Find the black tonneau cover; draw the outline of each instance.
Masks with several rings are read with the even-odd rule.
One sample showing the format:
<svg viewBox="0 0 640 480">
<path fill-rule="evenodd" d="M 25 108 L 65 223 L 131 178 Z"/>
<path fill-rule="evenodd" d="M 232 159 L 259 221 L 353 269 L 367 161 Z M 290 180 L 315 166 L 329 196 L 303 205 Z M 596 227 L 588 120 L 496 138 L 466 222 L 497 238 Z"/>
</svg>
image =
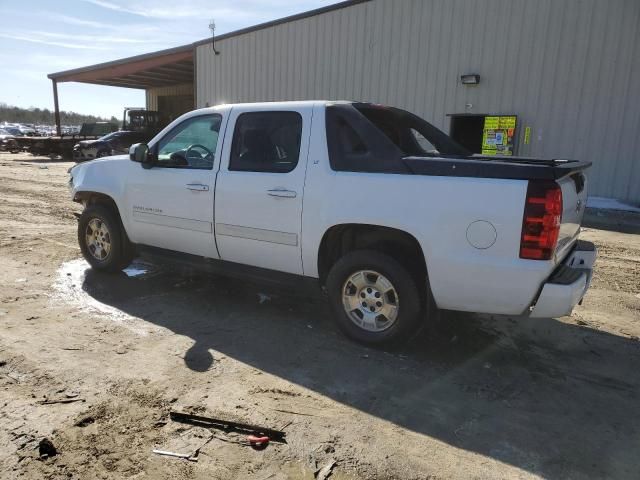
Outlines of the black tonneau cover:
<svg viewBox="0 0 640 480">
<path fill-rule="evenodd" d="M 467 177 L 527 180 L 556 180 L 585 169 L 591 166 L 591 162 L 587 162 L 571 160 L 546 160 L 518 157 L 502 157 L 496 156 L 486 157 L 475 156 L 464 158 L 405 157 L 403 161 L 410 172 L 417 175 Z"/>
</svg>

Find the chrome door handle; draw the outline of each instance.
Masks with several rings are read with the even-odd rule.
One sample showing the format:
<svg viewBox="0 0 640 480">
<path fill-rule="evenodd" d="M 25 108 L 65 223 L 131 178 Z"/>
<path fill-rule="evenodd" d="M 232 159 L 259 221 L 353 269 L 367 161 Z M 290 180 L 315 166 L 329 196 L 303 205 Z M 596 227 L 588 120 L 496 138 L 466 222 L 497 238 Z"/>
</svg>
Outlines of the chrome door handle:
<svg viewBox="0 0 640 480">
<path fill-rule="evenodd" d="M 278 188 L 274 189 L 271 189 L 267 191 L 267 192 L 269 196 L 287 198 L 294 198 L 297 196 L 297 192 L 290 190 L 289 190 L 282 188 Z"/>
<path fill-rule="evenodd" d="M 188 184 L 187 183 L 186 188 L 193 191 L 209 191 L 209 187 L 208 185 L 200 184 Z"/>
</svg>

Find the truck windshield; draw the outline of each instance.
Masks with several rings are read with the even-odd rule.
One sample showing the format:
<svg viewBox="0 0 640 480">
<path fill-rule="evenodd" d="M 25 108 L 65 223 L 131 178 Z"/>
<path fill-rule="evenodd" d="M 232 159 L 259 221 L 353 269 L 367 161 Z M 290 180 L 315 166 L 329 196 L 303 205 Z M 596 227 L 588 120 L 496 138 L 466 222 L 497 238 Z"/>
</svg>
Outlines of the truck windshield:
<svg viewBox="0 0 640 480">
<path fill-rule="evenodd" d="M 469 157 L 473 154 L 460 145 L 439 129 L 417 116 L 409 112 L 397 108 L 365 103 L 356 103 L 352 105 L 373 124 L 407 156 L 444 156 L 449 155 Z"/>
<path fill-rule="evenodd" d="M 119 136 L 120 135 L 119 132 L 112 132 L 114 133 L 110 133 L 99 138 L 100 141 L 108 141 L 113 139 Z"/>
</svg>

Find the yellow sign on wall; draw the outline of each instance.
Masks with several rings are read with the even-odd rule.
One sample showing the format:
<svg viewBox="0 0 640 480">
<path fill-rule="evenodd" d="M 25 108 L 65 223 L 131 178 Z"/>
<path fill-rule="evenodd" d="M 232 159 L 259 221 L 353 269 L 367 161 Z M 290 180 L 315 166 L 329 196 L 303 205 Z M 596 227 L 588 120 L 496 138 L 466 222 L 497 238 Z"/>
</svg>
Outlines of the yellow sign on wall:
<svg viewBox="0 0 640 480">
<path fill-rule="evenodd" d="M 487 155 L 513 155 L 514 140 L 516 127 L 516 116 L 486 116 L 484 120 L 482 148 L 482 154 Z"/>
</svg>

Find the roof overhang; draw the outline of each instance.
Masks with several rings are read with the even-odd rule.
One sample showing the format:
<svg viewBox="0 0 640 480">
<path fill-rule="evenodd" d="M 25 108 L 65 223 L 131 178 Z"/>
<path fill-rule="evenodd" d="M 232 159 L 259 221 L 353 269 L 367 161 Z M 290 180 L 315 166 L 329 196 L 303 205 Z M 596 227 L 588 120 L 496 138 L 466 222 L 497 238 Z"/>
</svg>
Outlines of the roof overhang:
<svg viewBox="0 0 640 480">
<path fill-rule="evenodd" d="M 71 70 L 49 74 L 47 77 L 57 82 L 78 82 L 120 87 L 143 89 L 167 86 L 193 82 L 194 72 L 194 47 L 189 45 L 179 47 L 126 58 Z"/>
<path fill-rule="evenodd" d="M 56 73 L 49 74 L 48 77 L 56 82 L 79 82 L 113 86 L 143 89 L 181 84 L 194 82 L 194 52 L 197 47 L 211 43 L 213 39 L 209 38 L 187 45 L 142 55 L 125 58 L 114 61 Z M 249 33 L 349 7 L 372 0 L 346 0 L 331 5 L 231 32 L 214 37 L 216 42 Z"/>
</svg>

